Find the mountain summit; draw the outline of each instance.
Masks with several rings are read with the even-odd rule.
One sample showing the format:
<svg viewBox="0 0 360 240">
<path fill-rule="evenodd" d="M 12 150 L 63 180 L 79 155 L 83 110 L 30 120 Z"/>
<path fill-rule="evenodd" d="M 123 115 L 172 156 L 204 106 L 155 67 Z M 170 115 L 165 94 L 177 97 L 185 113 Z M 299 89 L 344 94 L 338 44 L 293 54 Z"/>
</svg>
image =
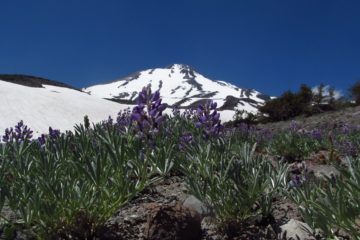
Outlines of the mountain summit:
<svg viewBox="0 0 360 240">
<path fill-rule="evenodd" d="M 122 103 L 131 104 L 135 104 L 138 93 L 145 86 L 150 84 L 153 90 L 159 89 L 164 102 L 170 105 L 181 109 L 195 107 L 204 102 L 211 99 L 217 102 L 220 110 L 227 115 L 226 120 L 230 120 L 235 110 L 244 110 L 250 112 L 257 112 L 258 107 L 268 100 L 269 96 L 263 94 L 253 89 L 247 89 L 238 87 L 224 81 L 211 80 L 199 73 L 191 66 L 184 64 L 175 64 L 162 68 L 149 69 L 134 73 L 128 76 L 114 81 L 110 83 L 91 86 L 82 90 L 92 95 L 102 98 L 110 99 Z"/>
</svg>

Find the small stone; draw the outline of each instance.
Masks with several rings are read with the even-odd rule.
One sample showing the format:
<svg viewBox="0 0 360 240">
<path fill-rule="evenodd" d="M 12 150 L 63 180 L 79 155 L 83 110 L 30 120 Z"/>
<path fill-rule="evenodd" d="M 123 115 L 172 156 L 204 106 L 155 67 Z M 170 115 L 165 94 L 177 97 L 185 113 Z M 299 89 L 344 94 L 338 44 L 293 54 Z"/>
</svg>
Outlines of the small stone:
<svg viewBox="0 0 360 240">
<path fill-rule="evenodd" d="M 208 210 L 202 202 L 194 196 L 193 195 L 189 195 L 191 196 L 187 197 L 183 204 L 184 207 L 191 209 L 195 211 L 203 218 L 209 214 L 209 212 Z"/>
<path fill-rule="evenodd" d="M 334 166 L 330 165 L 317 165 L 311 164 L 313 165 L 309 165 L 309 171 L 314 173 L 315 178 L 320 179 L 324 179 L 324 176 L 331 178 L 332 176 L 336 177 L 340 175 L 340 172 Z"/>
<path fill-rule="evenodd" d="M 316 240 L 313 236 L 313 231 L 309 226 L 309 225 L 300 221 L 293 219 L 292 219 L 280 227 L 281 229 L 281 239 L 292 240 L 292 239 L 311 240 Z"/>
</svg>

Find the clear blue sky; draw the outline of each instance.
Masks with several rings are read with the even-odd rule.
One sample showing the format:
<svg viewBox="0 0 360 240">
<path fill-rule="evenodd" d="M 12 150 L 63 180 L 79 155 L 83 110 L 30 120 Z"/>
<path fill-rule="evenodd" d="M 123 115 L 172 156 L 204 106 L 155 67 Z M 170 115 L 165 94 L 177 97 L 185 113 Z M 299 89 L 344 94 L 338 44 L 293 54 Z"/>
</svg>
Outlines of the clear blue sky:
<svg viewBox="0 0 360 240">
<path fill-rule="evenodd" d="M 177 63 L 185 63 L 193 66 L 201 73 L 210 78 L 228 81 L 242 87 L 254 88 L 268 94 L 277 95 L 288 89 L 297 90 L 301 82 L 313 86 L 322 82 L 345 90 L 360 77 L 360 0 L 246 0 L 108 0 L 0 0 L 0 73 L 21 73 L 40 76 L 68 83 L 79 88 L 125 76 L 135 71 Z"/>
</svg>

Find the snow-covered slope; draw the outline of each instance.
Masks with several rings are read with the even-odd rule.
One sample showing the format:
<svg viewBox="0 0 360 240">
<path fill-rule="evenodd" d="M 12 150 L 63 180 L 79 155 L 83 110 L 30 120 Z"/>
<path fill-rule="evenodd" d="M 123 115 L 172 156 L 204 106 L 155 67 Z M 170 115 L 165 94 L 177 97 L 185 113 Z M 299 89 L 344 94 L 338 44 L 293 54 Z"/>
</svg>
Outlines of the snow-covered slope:
<svg viewBox="0 0 360 240">
<path fill-rule="evenodd" d="M 84 89 L 84 91 L 100 98 L 112 99 L 112 100 L 127 104 L 134 104 L 140 90 L 145 86 L 151 84 L 153 90 L 159 89 L 164 103 L 180 108 L 196 107 L 198 104 L 211 99 L 218 102 L 219 110 L 223 112 L 223 120 L 231 120 L 234 112 L 237 109 L 255 113 L 259 105 L 262 105 L 269 97 L 253 89 L 243 89 L 223 81 L 216 81 L 208 79 L 196 71 L 190 66 L 181 64 L 175 64 L 165 68 L 150 69 L 138 72 L 127 77 L 115 81 L 111 83 L 92 86 Z"/>
<path fill-rule="evenodd" d="M 87 114 L 92 122 L 98 122 L 107 119 L 109 115 L 115 117 L 120 110 L 128 107 L 108 100 L 100 99 L 77 90 L 62 86 L 57 86 L 52 82 L 43 81 L 41 82 L 53 85 L 40 84 L 41 81 L 30 81 L 23 80 L 29 84 L 24 84 L 21 80 L 8 81 L 10 80 L 2 81 L 0 75 L 0 136 L 4 134 L 4 129 L 13 126 L 21 120 L 33 130 L 35 136 L 48 131 L 49 126 L 62 130 L 72 130 L 74 125 L 83 121 L 83 117 Z"/>
</svg>

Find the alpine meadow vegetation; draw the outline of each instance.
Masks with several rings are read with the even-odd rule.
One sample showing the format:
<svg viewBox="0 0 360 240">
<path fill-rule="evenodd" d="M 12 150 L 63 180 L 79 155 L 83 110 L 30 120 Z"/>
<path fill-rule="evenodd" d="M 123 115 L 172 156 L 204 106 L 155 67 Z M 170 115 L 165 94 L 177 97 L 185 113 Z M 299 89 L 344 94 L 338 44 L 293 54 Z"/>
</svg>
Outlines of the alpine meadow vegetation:
<svg viewBox="0 0 360 240">
<path fill-rule="evenodd" d="M 359 239 L 360 203 L 360 127 L 344 125 L 337 129 L 325 128 L 306 130 L 294 121 L 290 129 L 274 132 L 243 123 L 235 127 L 223 127 L 216 103 L 212 101 L 193 109 L 183 110 L 173 109 L 172 117 L 163 112 L 170 107 L 162 101 L 159 91 L 153 92 L 148 85 L 139 93 L 137 105 L 132 109 L 121 111 L 115 119 L 110 118 L 100 123 L 92 124 L 86 115 L 83 122 L 75 126 L 73 131 L 61 132 L 50 127 L 48 133 L 33 138 L 31 128 L 21 121 L 13 128 L 7 128 L 0 142 L 0 228 L 3 235 L 10 240 L 17 229 L 26 229 L 29 235 L 36 239 L 92 239 L 98 237 L 106 226 L 106 221 L 141 192 L 160 181 L 174 175 L 182 177 L 186 182 L 187 190 L 204 204 L 221 231 L 228 231 L 255 218 L 272 222 L 275 202 L 283 198 L 297 205 L 304 221 L 314 229 L 319 229 L 323 237 L 331 239 L 345 233 L 353 239 Z M 320 151 L 330 152 L 330 163 L 339 169 L 340 175 L 315 179 L 305 172 L 307 166 L 303 166 L 303 171 L 290 171 L 290 165 L 301 161 Z M 282 96 L 291 104 L 297 104 L 299 108 L 293 113 L 264 110 L 276 119 L 281 120 L 305 110 L 309 99 L 309 89 L 304 86 L 297 95 L 288 93 Z M 343 165 L 333 161 L 335 155 L 347 160 Z"/>
</svg>

